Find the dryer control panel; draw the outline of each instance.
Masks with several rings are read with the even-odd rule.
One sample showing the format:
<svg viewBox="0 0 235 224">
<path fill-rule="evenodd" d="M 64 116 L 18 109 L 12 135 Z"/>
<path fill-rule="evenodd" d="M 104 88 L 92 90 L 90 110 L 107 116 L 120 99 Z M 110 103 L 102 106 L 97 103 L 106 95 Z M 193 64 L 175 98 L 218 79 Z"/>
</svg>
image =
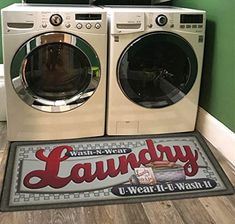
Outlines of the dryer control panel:
<svg viewBox="0 0 235 224">
<path fill-rule="evenodd" d="M 141 9 L 143 10 L 137 9 L 127 11 L 127 9 L 124 11 L 111 11 L 109 14 L 110 20 L 112 21 L 112 25 L 110 26 L 110 30 L 111 34 L 120 34 L 120 35 L 129 33 L 162 31 L 180 30 L 190 32 L 200 33 L 204 32 L 205 26 L 205 14 L 203 11 L 197 12 L 199 11 L 188 11 L 184 13 L 184 9 L 179 9 L 169 8 L 165 10 L 158 8 Z"/>
<path fill-rule="evenodd" d="M 148 12 L 150 13 L 146 13 L 146 29 L 148 32 L 153 31 L 165 31 L 178 30 L 188 32 L 202 33 L 205 30 L 206 18 L 204 13 L 193 13 L 195 12 L 184 14 L 186 13 L 172 12 L 159 13 L 157 12 Z"/>
</svg>

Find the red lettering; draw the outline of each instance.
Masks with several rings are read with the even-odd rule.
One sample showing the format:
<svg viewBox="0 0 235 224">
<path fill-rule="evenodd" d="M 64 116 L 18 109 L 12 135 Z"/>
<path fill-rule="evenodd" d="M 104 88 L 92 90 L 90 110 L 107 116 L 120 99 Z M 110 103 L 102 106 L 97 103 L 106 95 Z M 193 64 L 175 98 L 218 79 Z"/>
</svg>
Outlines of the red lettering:
<svg viewBox="0 0 235 224">
<path fill-rule="evenodd" d="M 142 149 L 139 153 L 139 157 L 141 164 L 145 165 L 146 164 L 153 161 L 162 161 L 163 159 L 163 154 L 162 152 L 160 156 L 159 157 L 156 153 L 156 150 L 154 144 L 152 140 L 146 140 L 147 148 L 148 149 Z M 148 155 L 149 159 L 145 157 Z"/>
<path fill-rule="evenodd" d="M 36 157 L 40 160 L 46 162 L 45 170 L 37 170 L 33 171 L 26 175 L 23 182 L 26 187 L 31 189 L 35 189 L 42 188 L 48 186 L 50 186 L 54 188 L 59 188 L 63 187 L 69 183 L 70 182 L 70 178 L 69 177 L 65 178 L 58 177 L 59 168 L 60 166 L 60 162 L 65 161 L 68 157 L 64 155 L 65 156 L 61 157 L 62 152 L 66 149 L 68 151 L 66 152 L 73 151 L 72 147 L 66 146 L 59 146 L 52 150 L 47 157 L 44 155 L 44 151 L 45 150 L 41 149 L 36 152 Z M 40 180 L 36 183 L 31 183 L 32 178 L 37 178 Z"/>
<path fill-rule="evenodd" d="M 172 162 L 176 162 L 178 158 L 177 158 L 176 154 L 175 156 L 173 156 L 171 148 L 168 146 L 164 146 L 160 144 L 158 145 L 157 146 L 158 151 L 162 152 L 161 153 L 166 155 L 168 161 Z"/>
<path fill-rule="evenodd" d="M 72 169 L 71 174 L 69 178 L 70 178 L 71 181 L 71 179 L 76 183 L 81 183 L 85 181 L 88 182 L 92 182 L 96 177 L 91 175 L 91 163 L 86 163 L 82 164 L 76 164 Z M 79 172 L 81 172 L 84 174 L 79 174 Z"/>
<path fill-rule="evenodd" d="M 61 167 L 61 163 L 67 160 L 70 157 L 61 154 L 65 151 L 69 152 L 73 151 L 73 148 L 69 146 L 60 146 L 53 149 L 48 156 L 44 155 L 45 151 L 41 149 L 36 152 L 36 157 L 41 161 L 45 162 L 45 170 L 36 170 L 32 171 L 25 176 L 23 182 L 26 187 L 32 189 L 37 189 L 49 186 L 53 188 L 60 188 L 64 187 L 72 181 L 77 184 L 84 182 L 90 183 L 96 179 L 101 181 L 108 177 L 108 176 L 113 178 L 119 175 L 127 174 L 130 169 L 134 169 L 151 162 L 167 160 L 163 157 L 165 156 L 169 162 L 173 162 L 180 161 L 184 163 L 184 171 L 187 176 L 194 176 L 198 171 L 197 158 L 198 160 L 198 153 L 195 149 L 194 151 L 188 146 L 183 146 L 184 152 L 180 146 L 175 146 L 171 147 L 158 144 L 155 148 L 153 140 L 146 140 L 147 148 L 140 150 L 137 156 L 133 151 L 127 155 L 122 155 L 115 159 L 110 158 L 105 161 L 100 160 L 93 163 L 78 163 L 71 167 L 71 173 L 66 177 L 59 177 L 59 172 Z M 31 182 L 33 177 L 39 179 L 36 183 Z"/>
<path fill-rule="evenodd" d="M 186 153 L 187 157 L 188 158 L 183 159 L 183 156 L 180 158 L 182 162 L 187 162 L 184 165 L 184 167 L 185 175 L 190 176 L 195 176 L 198 171 L 198 166 L 197 162 L 198 158 L 198 153 L 195 149 L 194 152 L 194 156 L 191 149 L 189 146 L 183 146 L 184 149 Z"/>
</svg>

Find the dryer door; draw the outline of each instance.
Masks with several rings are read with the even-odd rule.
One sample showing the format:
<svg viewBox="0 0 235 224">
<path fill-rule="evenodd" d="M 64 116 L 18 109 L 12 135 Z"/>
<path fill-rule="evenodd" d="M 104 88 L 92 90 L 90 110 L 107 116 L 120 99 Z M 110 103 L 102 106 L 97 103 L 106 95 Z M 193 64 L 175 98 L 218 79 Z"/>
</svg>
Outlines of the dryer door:
<svg viewBox="0 0 235 224">
<path fill-rule="evenodd" d="M 137 104 L 146 108 L 162 108 L 174 104 L 183 98 L 190 90 L 193 86 L 197 75 L 197 59 L 193 49 L 187 41 L 178 35 L 168 32 L 157 32 L 144 35 L 129 44 L 120 57 L 117 68 L 117 78 L 121 89 L 128 99 Z"/>
<path fill-rule="evenodd" d="M 54 32 L 52 33 L 46 33 L 35 37 L 26 42 L 16 53 L 11 64 L 11 78 L 14 89 L 20 98 L 29 105 L 37 109 L 48 112 L 61 112 L 68 111 L 82 105 L 84 103 L 93 95 L 99 83 L 100 77 L 100 63 L 97 55 L 93 48 L 84 40 L 76 36 L 66 33 Z"/>
</svg>

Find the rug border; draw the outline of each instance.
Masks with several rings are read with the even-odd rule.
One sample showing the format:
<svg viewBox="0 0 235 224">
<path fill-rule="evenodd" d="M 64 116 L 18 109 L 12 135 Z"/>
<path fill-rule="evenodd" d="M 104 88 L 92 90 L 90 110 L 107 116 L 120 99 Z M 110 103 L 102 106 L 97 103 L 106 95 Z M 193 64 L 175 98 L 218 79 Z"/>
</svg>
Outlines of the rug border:
<svg viewBox="0 0 235 224">
<path fill-rule="evenodd" d="M 201 134 L 197 131 L 180 133 L 149 135 L 127 136 L 107 136 L 77 139 L 73 139 L 46 141 L 10 142 L 10 144 L 4 177 L 0 199 L 0 211 L 4 212 L 11 211 L 17 211 L 53 209 L 92 206 L 104 205 L 119 204 L 127 204 L 158 201 L 167 200 L 185 199 L 201 197 L 220 196 L 219 194 L 221 191 L 225 195 L 234 194 L 234 187 L 219 163 L 211 151 L 210 147 L 206 142 Z M 210 150 L 204 150 L 210 161 L 215 168 L 222 181 L 223 181 L 226 188 L 225 190 L 219 190 L 211 192 L 198 192 L 194 193 L 190 192 L 184 193 L 182 198 L 182 194 L 176 195 L 170 195 L 158 196 L 160 195 L 145 198 L 143 197 L 135 198 L 103 200 L 95 201 L 63 203 L 59 204 L 40 204 L 36 205 L 14 206 L 9 206 L 10 192 L 6 189 L 10 189 L 13 172 L 8 172 L 13 169 L 14 163 L 9 164 L 8 162 L 12 160 L 13 162 L 17 150 L 11 150 L 19 145 L 44 144 L 68 143 L 76 142 L 91 141 L 114 140 L 114 139 L 119 140 L 125 138 L 130 139 L 149 138 L 166 137 L 164 138 L 181 137 L 188 137 L 193 135 L 199 142 L 203 148 L 207 148 Z M 8 173 L 12 173 L 9 176 Z"/>
</svg>

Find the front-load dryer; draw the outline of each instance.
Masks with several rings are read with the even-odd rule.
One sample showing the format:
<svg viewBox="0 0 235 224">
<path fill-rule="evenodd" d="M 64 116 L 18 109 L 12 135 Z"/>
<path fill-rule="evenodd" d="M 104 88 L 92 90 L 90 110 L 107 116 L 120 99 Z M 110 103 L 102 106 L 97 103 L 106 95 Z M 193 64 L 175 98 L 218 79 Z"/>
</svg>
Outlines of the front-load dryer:
<svg viewBox="0 0 235 224">
<path fill-rule="evenodd" d="M 124 7 L 120 8 L 114 7 L 105 7 L 108 13 L 110 29 L 108 80 L 107 127 L 107 135 L 129 135 L 166 133 L 194 131 L 197 112 L 203 57 L 205 34 L 205 24 L 206 18 L 205 11 L 170 7 Z"/>
<path fill-rule="evenodd" d="M 105 115 L 106 79 L 107 27 L 106 12 L 100 8 L 96 7 L 82 6 L 62 6 L 15 4 L 2 10 L 2 19 L 5 77 L 7 104 L 7 132 L 9 141 L 67 139 L 97 136 L 104 136 Z"/>
</svg>

